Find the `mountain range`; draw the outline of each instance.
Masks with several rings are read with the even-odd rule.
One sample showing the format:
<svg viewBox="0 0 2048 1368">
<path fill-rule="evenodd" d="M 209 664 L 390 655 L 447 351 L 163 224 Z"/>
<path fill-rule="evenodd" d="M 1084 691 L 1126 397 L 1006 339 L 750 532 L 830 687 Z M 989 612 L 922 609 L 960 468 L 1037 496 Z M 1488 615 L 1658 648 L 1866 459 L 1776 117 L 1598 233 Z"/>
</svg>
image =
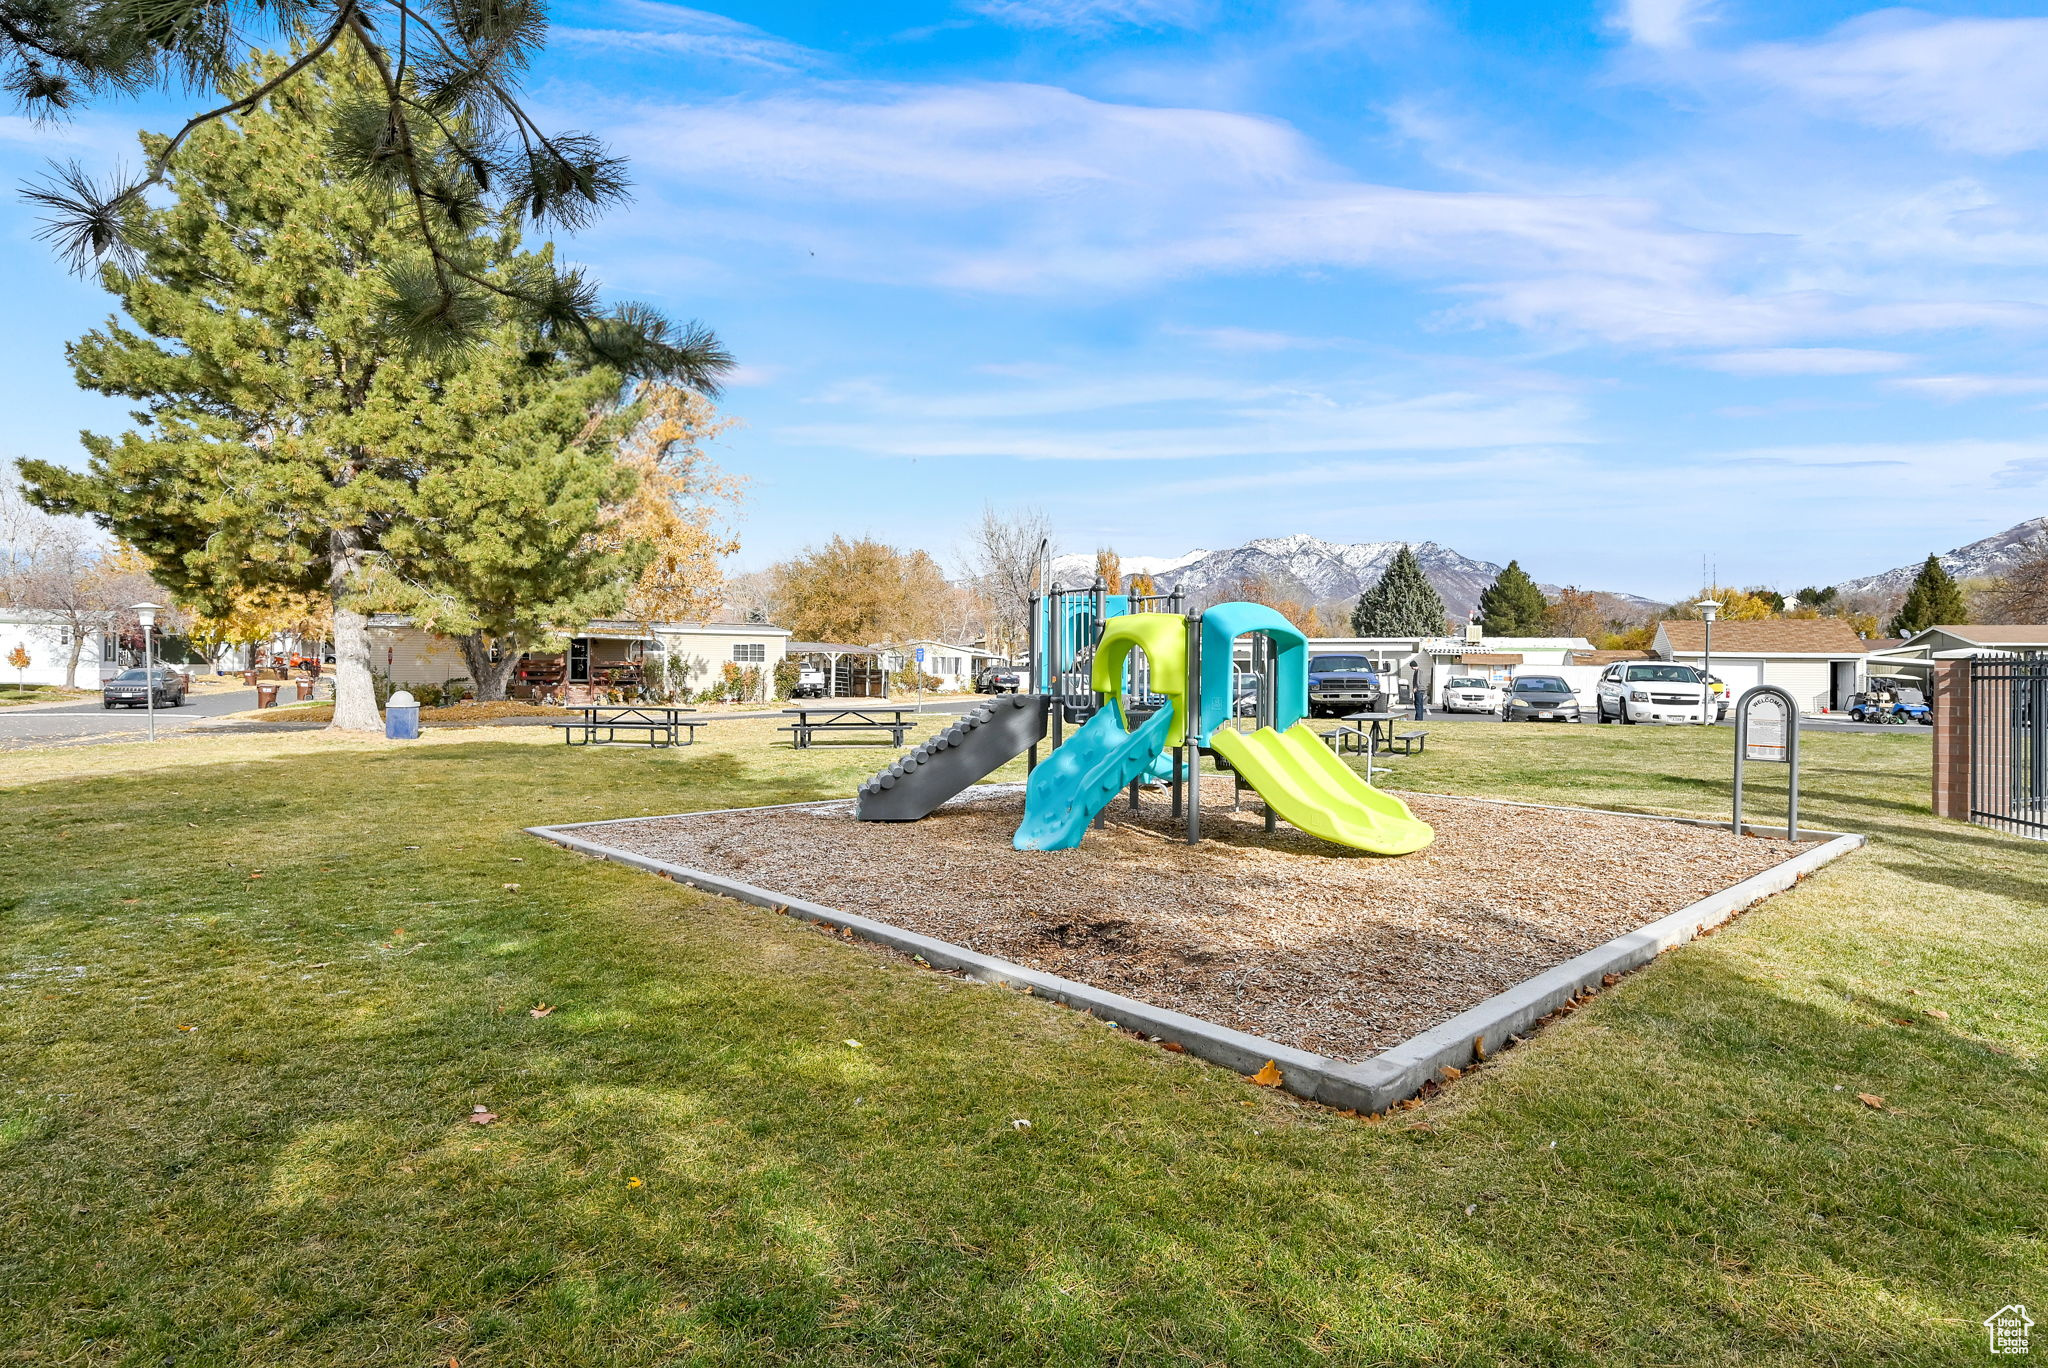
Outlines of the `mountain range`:
<svg viewBox="0 0 2048 1368">
<path fill-rule="evenodd" d="M 2010 571 L 2022 562 L 2048 552 L 2048 517 L 2036 517 L 1937 557 L 1951 576 L 1958 580 L 1998 577 Z M 1924 563 L 1918 561 L 1880 573 L 1845 581 L 1835 586 L 1842 593 L 1877 593 L 1891 595 L 1905 593 Z"/>
<path fill-rule="evenodd" d="M 1378 580 L 1404 542 L 1332 543 L 1302 533 L 1285 537 L 1255 539 L 1237 547 L 1220 550 L 1198 549 L 1177 557 L 1120 557 L 1123 574 L 1150 573 L 1163 591 L 1178 588 L 1195 600 L 1230 585 L 1260 579 L 1281 592 L 1296 592 L 1309 603 L 1352 601 Z M 1433 541 L 1407 543 L 1453 618 L 1469 618 L 1475 612 L 1479 594 L 1499 575 L 1502 566 L 1467 556 Z M 1054 581 L 1059 587 L 1084 587 L 1094 578 L 1095 560 L 1090 554 L 1056 556 L 1051 567 Z M 1660 601 L 1618 592 L 1611 597 L 1640 608 L 1656 607 Z M 1559 587 L 1543 584 L 1544 593 L 1555 596 Z"/>
</svg>

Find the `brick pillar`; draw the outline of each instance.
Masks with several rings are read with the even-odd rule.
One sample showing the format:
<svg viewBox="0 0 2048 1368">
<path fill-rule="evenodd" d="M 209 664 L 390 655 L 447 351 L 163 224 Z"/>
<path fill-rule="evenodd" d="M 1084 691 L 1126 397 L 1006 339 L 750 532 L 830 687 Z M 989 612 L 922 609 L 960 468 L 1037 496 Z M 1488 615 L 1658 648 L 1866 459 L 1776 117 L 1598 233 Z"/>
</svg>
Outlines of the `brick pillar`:
<svg viewBox="0 0 2048 1368">
<path fill-rule="evenodd" d="M 1935 815 L 1968 821 L 1970 814 L 1970 780 L 1971 756 L 1970 661 L 1964 658 L 1933 661 L 1933 808 Z"/>
</svg>

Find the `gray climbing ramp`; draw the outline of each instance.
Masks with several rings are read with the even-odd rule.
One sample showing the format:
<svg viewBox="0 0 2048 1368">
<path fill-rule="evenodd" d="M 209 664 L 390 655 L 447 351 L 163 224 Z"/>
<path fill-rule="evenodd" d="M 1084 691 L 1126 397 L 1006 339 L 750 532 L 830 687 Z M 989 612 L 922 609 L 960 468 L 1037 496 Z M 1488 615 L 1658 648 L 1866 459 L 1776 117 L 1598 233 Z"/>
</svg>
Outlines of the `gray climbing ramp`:
<svg viewBox="0 0 2048 1368">
<path fill-rule="evenodd" d="M 1049 699 L 1042 694 L 1001 695 L 981 705 L 862 784 L 856 796 L 856 817 L 866 821 L 913 821 L 925 817 L 950 798 L 980 780 L 1046 737 Z"/>
</svg>

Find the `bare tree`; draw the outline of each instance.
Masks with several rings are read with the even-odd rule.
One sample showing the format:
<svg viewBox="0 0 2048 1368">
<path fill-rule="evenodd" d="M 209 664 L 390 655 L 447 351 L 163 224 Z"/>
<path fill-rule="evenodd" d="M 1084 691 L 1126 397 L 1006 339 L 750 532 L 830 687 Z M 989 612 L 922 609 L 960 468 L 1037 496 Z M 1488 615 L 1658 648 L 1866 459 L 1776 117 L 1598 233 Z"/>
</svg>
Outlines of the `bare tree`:
<svg viewBox="0 0 2048 1368">
<path fill-rule="evenodd" d="M 1026 648 L 1029 637 L 1028 622 L 1031 598 L 1038 592 L 1041 573 L 1055 552 L 1050 518 L 1039 508 L 1025 507 L 1001 513 L 991 504 L 986 506 L 964 555 L 978 592 L 988 606 L 987 639 L 991 648 L 1013 657 Z"/>
<path fill-rule="evenodd" d="M 87 641 L 133 621 L 127 605 L 163 594 L 132 555 L 109 549 L 81 520 L 53 517 L 27 506 L 10 487 L 0 491 L 0 601 L 31 611 L 58 630 L 68 652 L 65 685 L 74 688 Z"/>
<path fill-rule="evenodd" d="M 1981 605 L 1974 614 L 1979 620 L 2007 624 L 2048 624 L 2048 541 L 2037 541 L 2025 559 L 1973 595 Z"/>
</svg>

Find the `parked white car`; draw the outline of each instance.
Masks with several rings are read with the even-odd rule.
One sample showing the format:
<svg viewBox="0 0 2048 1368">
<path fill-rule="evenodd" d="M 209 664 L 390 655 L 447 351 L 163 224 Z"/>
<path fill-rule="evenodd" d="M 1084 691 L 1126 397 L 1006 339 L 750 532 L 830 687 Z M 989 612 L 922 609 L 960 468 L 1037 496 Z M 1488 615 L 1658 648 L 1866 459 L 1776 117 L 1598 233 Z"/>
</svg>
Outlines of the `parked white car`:
<svg viewBox="0 0 2048 1368">
<path fill-rule="evenodd" d="M 1448 712 L 1466 712 L 1499 713 L 1503 704 L 1501 692 L 1488 678 L 1476 676 L 1459 676 L 1448 679 L 1443 688 L 1441 708 Z"/>
<path fill-rule="evenodd" d="M 1596 689 L 1596 722 L 1706 725 L 1711 718 L 1706 701 L 1708 687 L 1695 667 L 1681 664 L 1636 661 L 1616 663 L 1601 673 Z"/>
</svg>

